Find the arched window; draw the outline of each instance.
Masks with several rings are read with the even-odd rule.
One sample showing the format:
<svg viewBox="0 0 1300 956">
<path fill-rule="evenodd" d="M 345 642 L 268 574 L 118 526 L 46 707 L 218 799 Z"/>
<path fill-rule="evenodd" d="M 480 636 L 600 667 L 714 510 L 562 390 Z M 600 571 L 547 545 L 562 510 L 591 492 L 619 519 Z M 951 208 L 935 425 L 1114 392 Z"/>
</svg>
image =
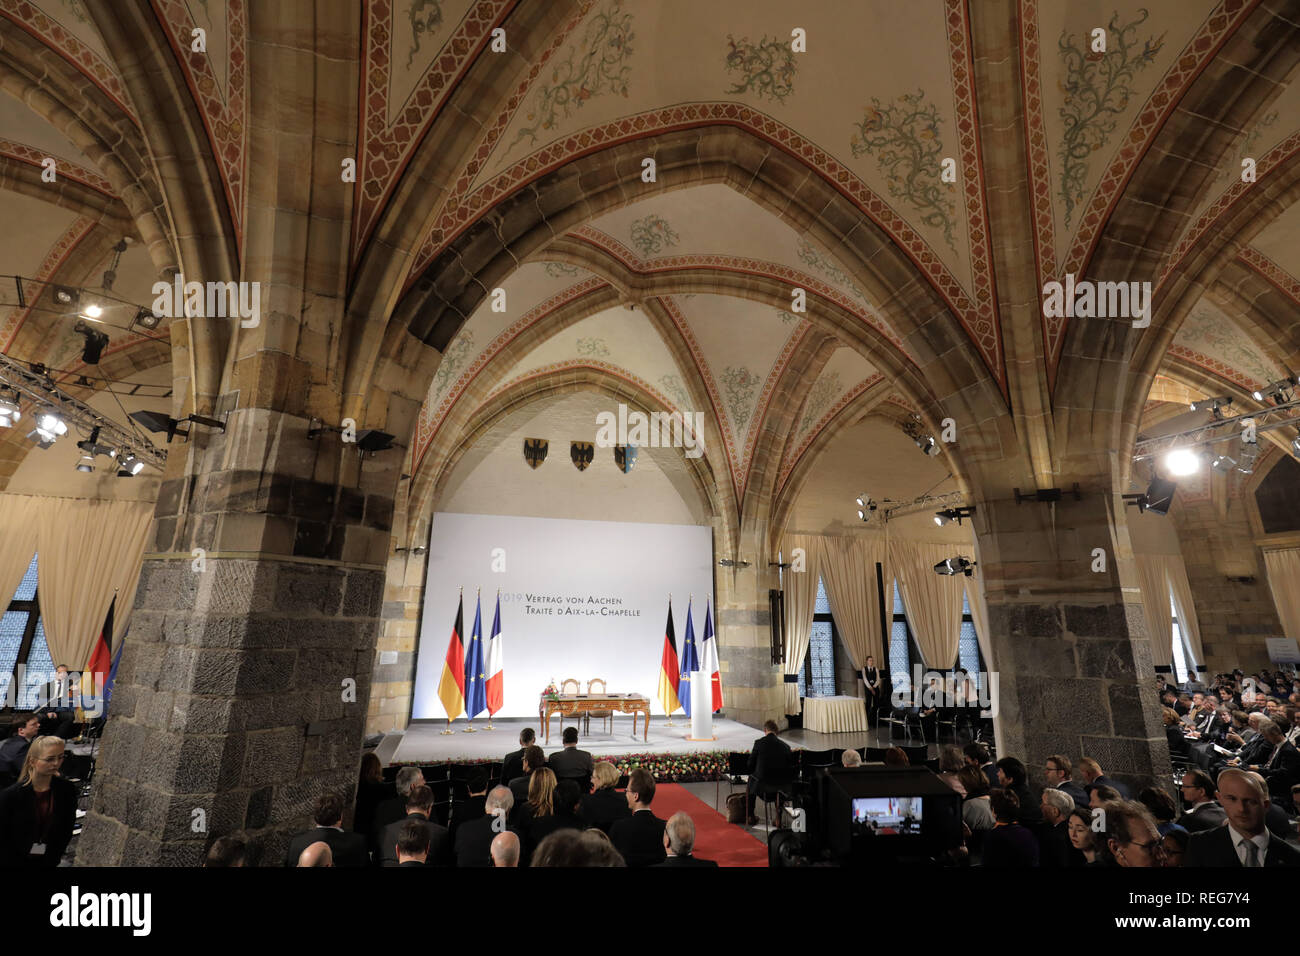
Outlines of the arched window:
<svg viewBox="0 0 1300 956">
<path fill-rule="evenodd" d="M 831 611 L 823 580 L 819 576 L 817 595 L 808 651 L 803 667 L 799 673 L 798 688 L 801 697 L 814 697 L 833 696 L 837 693 L 836 670 L 839 637 Z"/>
<path fill-rule="evenodd" d="M 34 555 L 26 572 L 0 622 L 0 698 L 5 706 L 23 710 L 36 707 L 38 687 L 54 679 L 55 666 L 51 659 L 41 619 L 37 589 L 38 556 Z M 16 676 L 19 682 L 17 686 L 12 686 Z M 10 699 L 11 686 L 15 699 Z"/>
</svg>

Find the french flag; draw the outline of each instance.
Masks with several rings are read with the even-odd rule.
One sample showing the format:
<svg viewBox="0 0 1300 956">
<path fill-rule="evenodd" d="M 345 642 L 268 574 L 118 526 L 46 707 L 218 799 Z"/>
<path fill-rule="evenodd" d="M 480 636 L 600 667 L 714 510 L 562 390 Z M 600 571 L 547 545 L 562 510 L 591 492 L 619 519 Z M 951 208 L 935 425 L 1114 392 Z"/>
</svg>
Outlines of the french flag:
<svg viewBox="0 0 1300 956">
<path fill-rule="evenodd" d="M 490 716 L 498 712 L 503 707 L 504 691 L 503 662 L 503 642 L 500 623 L 500 601 L 498 592 L 494 617 L 488 648 L 487 658 L 486 703 Z"/>
<path fill-rule="evenodd" d="M 712 709 L 715 713 L 723 707 L 723 701 L 719 661 L 716 638 L 712 624 L 711 605 L 710 599 L 706 597 L 706 607 L 700 671 L 704 674 L 709 675 L 712 691 Z"/>
</svg>

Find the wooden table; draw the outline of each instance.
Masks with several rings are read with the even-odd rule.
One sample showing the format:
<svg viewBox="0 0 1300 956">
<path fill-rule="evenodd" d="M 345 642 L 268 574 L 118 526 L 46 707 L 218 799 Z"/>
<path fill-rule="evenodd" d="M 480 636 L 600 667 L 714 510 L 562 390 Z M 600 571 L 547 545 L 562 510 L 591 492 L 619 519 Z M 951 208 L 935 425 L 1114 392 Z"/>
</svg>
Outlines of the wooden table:
<svg viewBox="0 0 1300 956">
<path fill-rule="evenodd" d="M 644 740 L 648 743 L 648 727 L 650 712 L 650 701 L 648 697 L 634 694 L 580 695 L 558 695 L 551 697 L 542 694 L 539 706 L 539 720 L 545 725 L 545 741 L 549 745 L 549 723 L 552 715 L 571 716 L 587 712 L 608 710 L 633 714 L 633 735 L 636 731 L 637 714 L 644 714 L 645 720 Z"/>
</svg>

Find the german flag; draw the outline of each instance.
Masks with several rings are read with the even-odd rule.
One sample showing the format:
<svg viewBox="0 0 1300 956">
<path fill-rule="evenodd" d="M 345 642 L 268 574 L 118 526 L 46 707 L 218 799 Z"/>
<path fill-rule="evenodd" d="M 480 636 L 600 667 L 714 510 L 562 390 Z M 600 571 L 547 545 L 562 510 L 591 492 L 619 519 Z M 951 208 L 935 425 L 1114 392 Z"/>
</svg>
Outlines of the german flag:
<svg viewBox="0 0 1300 956">
<path fill-rule="evenodd" d="M 671 606 L 671 598 L 669 601 L 666 629 L 661 662 L 661 670 L 659 681 L 658 698 L 667 715 L 671 715 L 681 707 L 678 696 L 678 691 L 680 676 L 674 625 Z"/>
<path fill-rule="evenodd" d="M 461 636 L 463 629 L 463 593 L 458 602 L 458 608 L 450 639 L 443 670 L 438 689 L 438 695 L 444 706 L 449 721 L 459 716 L 464 711 L 464 652 Z"/>
</svg>

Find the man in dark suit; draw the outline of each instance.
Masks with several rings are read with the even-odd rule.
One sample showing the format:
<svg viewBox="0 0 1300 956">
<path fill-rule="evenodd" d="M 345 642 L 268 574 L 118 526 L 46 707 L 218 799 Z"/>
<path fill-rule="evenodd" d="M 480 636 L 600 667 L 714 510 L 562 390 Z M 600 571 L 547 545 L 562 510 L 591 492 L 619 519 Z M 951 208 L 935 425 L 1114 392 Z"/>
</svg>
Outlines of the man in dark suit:
<svg viewBox="0 0 1300 956">
<path fill-rule="evenodd" d="M 413 789 L 407 801 L 407 816 L 402 820 L 388 825 L 384 830 L 379 841 L 379 851 L 376 856 L 377 864 L 386 867 L 396 866 L 400 862 L 397 846 L 407 825 L 412 822 L 424 824 L 429 832 L 424 842 L 426 853 L 426 864 L 432 866 L 450 866 L 452 862 L 451 842 L 449 831 L 444 827 L 429 820 L 434 798 L 431 788 L 423 786 Z"/>
<path fill-rule="evenodd" d="M 460 867 L 489 867 L 493 865 L 490 856 L 490 850 L 494 837 L 507 830 L 506 822 L 514 804 L 510 788 L 498 786 L 487 793 L 484 815 L 478 819 L 465 822 L 459 827 L 454 842 L 456 865 Z"/>
<path fill-rule="evenodd" d="M 547 765 L 544 752 L 539 746 L 531 745 L 524 750 L 521 774 L 506 781 L 514 796 L 516 805 L 526 802 L 528 798 L 528 792 L 531 774 L 535 770 Z"/>
<path fill-rule="evenodd" d="M 972 742 L 963 747 L 963 753 L 967 762 L 983 772 L 988 780 L 990 789 L 995 789 L 1000 786 L 997 779 L 996 768 L 995 764 L 991 761 L 989 752 L 986 746 L 977 742 Z"/>
<path fill-rule="evenodd" d="M 1071 856 L 1075 853 L 1069 839 L 1068 830 L 1068 820 L 1076 805 L 1071 797 L 1063 791 L 1049 787 L 1041 793 L 1040 810 L 1043 821 L 1039 831 L 1039 866 L 1044 867 L 1064 868 L 1071 865 Z"/>
<path fill-rule="evenodd" d="M 1093 789 L 1099 786 L 1109 786 L 1118 792 L 1123 800 L 1131 799 L 1130 792 L 1126 786 L 1115 781 L 1105 775 L 1099 764 L 1094 758 L 1084 757 L 1079 762 L 1080 773 L 1085 782 L 1085 788 L 1090 794 Z"/>
<path fill-rule="evenodd" d="M 535 731 L 531 728 L 524 728 L 519 735 L 520 749 L 505 755 L 500 783 L 508 786 L 512 780 L 524 774 L 523 767 L 523 757 L 526 749 L 535 744 Z"/>
<path fill-rule="evenodd" d="M 290 841 L 284 865 L 288 867 L 296 866 L 303 851 L 314 842 L 325 842 L 330 848 L 334 866 L 366 866 L 369 862 L 366 840 L 362 835 L 344 831 L 342 827 L 343 799 L 338 794 L 325 793 L 317 801 L 314 814 L 315 828 L 296 835 Z"/>
<path fill-rule="evenodd" d="M 1300 753 L 1295 746 L 1286 740 L 1285 731 L 1279 723 L 1274 721 L 1261 722 L 1261 733 L 1267 740 L 1272 749 L 1268 758 L 1257 770 L 1266 778 L 1272 798 L 1285 805 L 1290 799 L 1291 787 L 1300 782 Z"/>
<path fill-rule="evenodd" d="M 663 840 L 667 856 L 663 862 L 654 865 L 659 868 L 678 867 L 711 867 L 715 868 L 719 865 L 714 861 L 695 857 L 692 853 L 695 840 L 695 827 L 692 819 L 685 813 L 680 811 L 671 815 L 666 824 Z"/>
<path fill-rule="evenodd" d="M 780 788 L 788 789 L 793 779 L 794 765 L 791 748 L 777 736 L 777 724 L 769 719 L 764 724 L 764 736 L 755 741 L 749 757 L 748 767 L 747 822 L 750 827 L 758 824 L 755 814 L 755 801 L 757 794 L 771 793 Z"/>
<path fill-rule="evenodd" d="M 395 846 L 396 860 L 392 865 L 396 867 L 422 867 L 431 865 L 431 825 L 421 821 L 409 819 L 398 824 L 397 840 Z M 430 806 L 432 802 L 432 792 L 426 787 L 418 789 L 429 791 Z"/>
<path fill-rule="evenodd" d="M 66 665 L 59 664 L 56 669 L 55 679 L 37 688 L 37 710 L 42 716 L 40 736 L 53 735 L 68 739 L 72 737 L 75 720 L 74 702 L 79 696 L 76 679 L 71 676 Z"/>
<path fill-rule="evenodd" d="M 41 715 L 35 712 L 17 714 L 12 723 L 12 735 L 0 743 L 0 790 L 17 782 L 31 741 L 39 735 L 41 723 Z"/>
<path fill-rule="evenodd" d="M 406 814 L 406 802 L 413 789 L 426 785 L 426 781 L 420 768 L 409 766 L 398 769 L 395 783 L 397 796 L 380 801 L 375 807 L 371 832 L 367 835 L 370 850 L 375 853 L 380 851 L 379 840 L 385 828 L 390 824 L 402 820 Z"/>
<path fill-rule="evenodd" d="M 1218 794 L 1227 817 L 1227 825 L 1190 835 L 1183 863 L 1185 867 L 1217 867 L 1300 866 L 1300 852 L 1268 831 L 1265 824 L 1266 812 L 1270 802 L 1268 794 L 1248 773 L 1234 768 L 1223 770 L 1218 779 Z"/>
<path fill-rule="evenodd" d="M 617 822 L 611 827 L 610 840 L 614 847 L 623 857 L 628 867 L 648 867 L 663 862 L 666 856 L 663 840 L 665 821 L 655 816 L 650 807 L 656 788 L 652 775 L 641 767 L 631 772 L 626 792 L 627 801 L 632 813 L 631 817 Z"/>
<path fill-rule="evenodd" d="M 465 822 L 478 819 L 485 811 L 488 774 L 484 768 L 476 767 L 468 773 L 466 783 L 468 794 L 467 799 L 457 802 L 452 805 L 448 828 L 453 841 L 460 825 Z"/>
<path fill-rule="evenodd" d="M 1058 790 L 1064 793 L 1072 799 L 1077 807 L 1088 807 L 1089 797 L 1087 791 L 1072 780 L 1072 763 L 1068 757 L 1058 754 L 1054 754 L 1046 758 L 1044 772 L 1048 788 Z"/>
<path fill-rule="evenodd" d="M 1183 774 L 1180 789 L 1183 803 L 1188 808 L 1174 822 L 1192 833 L 1208 830 L 1222 825 L 1226 819 L 1226 815 L 1222 807 L 1215 800 L 1217 790 L 1214 782 L 1208 774 L 1199 769 L 1190 769 Z"/>
<path fill-rule="evenodd" d="M 578 732 L 576 727 L 569 727 L 564 729 L 562 738 L 563 748 L 550 756 L 547 765 L 555 774 L 558 781 L 568 779 L 578 782 L 583 793 L 589 791 L 594 763 L 590 753 L 577 748 Z"/>
<path fill-rule="evenodd" d="M 1018 822 L 1035 831 L 1043 821 L 1038 801 L 1033 800 L 1028 788 L 1027 769 L 1021 761 L 1014 757 L 1004 757 L 995 763 L 998 785 L 1001 789 L 1016 793 L 1019 806 Z"/>
</svg>

